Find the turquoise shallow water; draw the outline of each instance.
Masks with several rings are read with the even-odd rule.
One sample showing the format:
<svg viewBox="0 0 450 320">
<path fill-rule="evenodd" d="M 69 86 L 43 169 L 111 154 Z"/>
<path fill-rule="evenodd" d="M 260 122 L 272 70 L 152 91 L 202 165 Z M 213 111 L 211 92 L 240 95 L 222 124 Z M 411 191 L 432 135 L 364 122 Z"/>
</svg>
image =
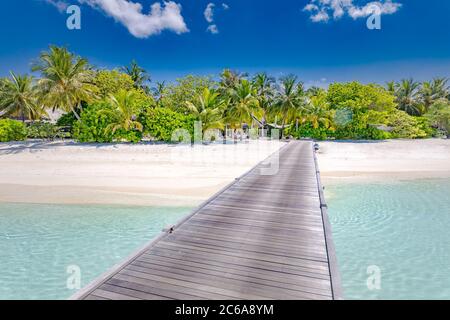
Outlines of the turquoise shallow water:
<svg viewBox="0 0 450 320">
<path fill-rule="evenodd" d="M 345 184 L 326 187 L 326 194 L 339 266 L 343 282 L 344 298 L 349 299 L 450 299 L 450 180 L 424 180 L 409 182 L 396 182 L 385 184 Z M 367 285 L 369 279 L 371 291 Z"/>
<path fill-rule="evenodd" d="M 164 227 L 175 222 L 190 212 L 190 208 L 123 207 L 27 204 L 0 204 L 0 299 L 66 299 L 76 291 L 67 289 L 67 267 L 73 265 L 78 266 L 81 271 L 81 281 L 82 287 L 129 255 L 135 250 L 159 234 Z"/>
</svg>

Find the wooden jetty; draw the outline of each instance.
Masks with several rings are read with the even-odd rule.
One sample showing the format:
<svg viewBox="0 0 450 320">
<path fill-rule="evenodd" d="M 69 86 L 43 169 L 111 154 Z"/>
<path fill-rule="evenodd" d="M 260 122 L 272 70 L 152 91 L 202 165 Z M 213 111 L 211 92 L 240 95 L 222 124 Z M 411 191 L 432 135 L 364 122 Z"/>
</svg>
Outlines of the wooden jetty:
<svg viewBox="0 0 450 320">
<path fill-rule="evenodd" d="M 267 176 L 267 164 L 261 163 L 207 201 L 181 222 L 165 231 L 156 239 L 74 295 L 71 299 L 100 299 L 104 300 L 145 299 L 178 299 L 187 300 L 210 299 L 243 299 L 247 300 L 292 299 L 343 299 L 330 225 L 312 141 L 297 141 L 289 143 L 279 151 L 279 168 L 275 174 Z M 270 158 L 276 162 L 277 153 Z"/>
</svg>

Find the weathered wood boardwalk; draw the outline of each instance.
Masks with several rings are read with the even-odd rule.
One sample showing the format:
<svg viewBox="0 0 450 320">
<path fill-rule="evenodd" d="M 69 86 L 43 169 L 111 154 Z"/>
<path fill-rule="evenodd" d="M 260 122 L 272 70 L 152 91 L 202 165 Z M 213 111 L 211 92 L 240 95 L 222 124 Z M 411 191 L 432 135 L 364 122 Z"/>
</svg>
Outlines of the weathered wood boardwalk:
<svg viewBox="0 0 450 320">
<path fill-rule="evenodd" d="M 172 233 L 167 232 L 76 294 L 71 299 L 287 299 L 341 299 L 340 281 L 327 213 L 312 143 L 308 141 L 290 143 L 279 152 L 279 171 L 274 175 L 261 175 L 261 169 L 268 166 L 260 164 L 212 198 L 174 228 Z"/>
</svg>

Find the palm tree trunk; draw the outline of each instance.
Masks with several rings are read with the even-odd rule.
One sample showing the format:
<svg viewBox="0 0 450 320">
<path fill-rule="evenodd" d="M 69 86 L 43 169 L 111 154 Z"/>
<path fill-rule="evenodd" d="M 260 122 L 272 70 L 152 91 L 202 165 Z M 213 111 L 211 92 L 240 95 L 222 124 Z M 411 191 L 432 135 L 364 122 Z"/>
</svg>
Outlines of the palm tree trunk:
<svg viewBox="0 0 450 320">
<path fill-rule="evenodd" d="M 244 133 L 243 128 L 243 123 L 241 123 L 240 126 L 240 131 L 239 129 L 240 133 L 240 137 L 239 139 L 242 143 L 243 137 L 243 131 Z"/>
<path fill-rule="evenodd" d="M 223 144 L 226 144 L 227 142 L 227 125 L 225 125 L 223 139 Z"/>
<path fill-rule="evenodd" d="M 280 136 L 281 140 L 283 138 L 283 134 L 286 121 L 287 117 L 287 114 L 285 114 L 282 121 L 281 134 L 281 138 Z"/>
<path fill-rule="evenodd" d="M 76 119 L 80 121 L 82 119 L 80 117 L 74 108 L 72 108 L 72 111 L 76 118 Z"/>
</svg>

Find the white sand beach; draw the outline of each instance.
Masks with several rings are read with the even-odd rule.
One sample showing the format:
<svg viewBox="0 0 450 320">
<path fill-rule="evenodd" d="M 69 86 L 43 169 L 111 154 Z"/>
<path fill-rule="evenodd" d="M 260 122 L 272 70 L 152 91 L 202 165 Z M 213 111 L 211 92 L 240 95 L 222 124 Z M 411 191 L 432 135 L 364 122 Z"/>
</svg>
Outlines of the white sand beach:
<svg viewBox="0 0 450 320">
<path fill-rule="evenodd" d="M 157 144 L 143 144 L 91 145 L 57 142 L 33 142 L 0 144 L 0 202 L 78 204 L 104 204 L 158 206 L 195 206 L 207 199 L 225 186 L 279 149 L 283 142 L 254 141 L 249 143 L 184 146 Z"/>
<path fill-rule="evenodd" d="M 450 139 L 428 139 L 426 140 L 402 140 L 339 142 L 319 142 L 320 150 L 318 154 L 318 158 L 322 179 L 325 184 L 349 182 L 364 182 L 394 180 L 404 180 L 434 178 L 450 178 Z"/>
<path fill-rule="evenodd" d="M 195 206 L 208 198 L 271 154 L 284 144 L 283 142 L 256 141 L 248 143 L 234 144 L 198 145 L 194 147 L 157 144 L 143 144 L 91 145 L 56 142 L 35 142 L 0 144 L 0 202 L 82 204 L 104 204 L 158 206 Z M 320 150 L 318 154 L 319 164 L 324 184 L 393 179 L 450 178 L 450 140 L 397 140 L 377 142 L 320 142 Z"/>
</svg>

